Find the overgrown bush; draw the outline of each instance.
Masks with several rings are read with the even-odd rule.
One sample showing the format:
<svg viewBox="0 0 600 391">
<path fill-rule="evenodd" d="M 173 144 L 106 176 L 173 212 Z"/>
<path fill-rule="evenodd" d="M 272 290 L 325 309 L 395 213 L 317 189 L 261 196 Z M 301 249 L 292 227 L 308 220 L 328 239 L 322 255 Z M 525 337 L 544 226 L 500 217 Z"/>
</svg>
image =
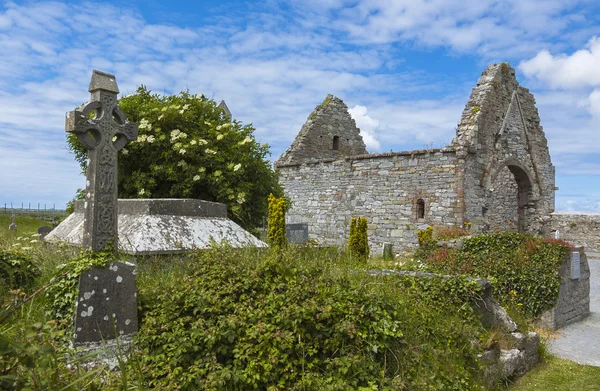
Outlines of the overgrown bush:
<svg viewBox="0 0 600 391">
<path fill-rule="evenodd" d="M 29 288 L 36 278 L 41 275 L 41 269 L 24 253 L 17 250 L 0 250 L 0 297 L 4 295 L 9 289 L 25 289 Z"/>
<path fill-rule="evenodd" d="M 285 199 L 276 197 L 271 193 L 268 198 L 268 244 L 273 247 L 280 248 L 284 248 L 287 244 L 285 219 L 286 205 Z"/>
<path fill-rule="evenodd" d="M 352 218 L 351 221 L 348 245 L 348 249 L 351 255 L 365 262 L 369 255 L 368 232 L 367 230 L 368 226 L 366 217 L 360 217 L 358 218 Z"/>
<path fill-rule="evenodd" d="M 78 289 L 79 277 L 83 271 L 95 266 L 100 267 L 104 266 L 115 257 L 112 253 L 103 252 L 93 253 L 85 252 L 80 256 L 60 266 L 55 273 L 55 282 L 46 289 L 45 294 L 45 298 L 47 299 L 49 308 L 45 314 L 52 319 L 59 320 L 64 320 L 66 324 L 72 324 L 73 320 L 73 315 L 78 294 Z"/>
<path fill-rule="evenodd" d="M 568 244 L 554 243 L 526 234 L 503 232 L 498 234 L 478 235 L 464 239 L 461 249 L 431 247 L 414 253 L 426 264 L 429 271 L 440 273 L 465 274 L 491 279 L 494 283 L 494 294 L 503 305 L 528 317 L 535 317 L 554 306 L 558 297 L 560 282 L 559 272 L 561 263 L 570 251 Z"/>
<path fill-rule="evenodd" d="M 139 295 L 143 321 L 136 339 L 148 388 L 191 390 L 459 390 L 476 390 L 478 369 L 474 344 L 482 334 L 481 326 L 467 301 L 479 293 L 477 284 L 460 277 L 425 279 L 395 276 L 371 276 L 360 270 L 362 264 L 335 252 L 310 249 L 279 251 L 215 249 L 199 253 L 197 261 L 189 264 L 189 273 L 175 275 L 162 284 L 141 286 Z"/>
</svg>

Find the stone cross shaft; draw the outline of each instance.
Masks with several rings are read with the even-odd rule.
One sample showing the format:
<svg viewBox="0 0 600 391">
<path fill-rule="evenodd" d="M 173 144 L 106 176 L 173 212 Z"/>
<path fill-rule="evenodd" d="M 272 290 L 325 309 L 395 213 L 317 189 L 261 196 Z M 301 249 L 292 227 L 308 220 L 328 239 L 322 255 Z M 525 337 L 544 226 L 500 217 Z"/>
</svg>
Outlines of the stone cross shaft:
<svg viewBox="0 0 600 391">
<path fill-rule="evenodd" d="M 94 251 L 109 249 L 116 251 L 117 247 L 118 222 L 117 159 L 118 151 L 130 142 L 137 139 L 138 131 L 137 124 L 127 120 L 126 116 L 117 104 L 117 95 L 119 91 L 114 75 L 109 74 L 94 70 L 92 76 L 89 88 L 91 95 L 91 101 L 78 110 L 73 111 L 67 114 L 66 123 L 66 131 L 74 133 L 88 151 L 88 159 L 85 204 L 84 230 L 82 243 L 84 248 L 88 248 Z"/>
</svg>

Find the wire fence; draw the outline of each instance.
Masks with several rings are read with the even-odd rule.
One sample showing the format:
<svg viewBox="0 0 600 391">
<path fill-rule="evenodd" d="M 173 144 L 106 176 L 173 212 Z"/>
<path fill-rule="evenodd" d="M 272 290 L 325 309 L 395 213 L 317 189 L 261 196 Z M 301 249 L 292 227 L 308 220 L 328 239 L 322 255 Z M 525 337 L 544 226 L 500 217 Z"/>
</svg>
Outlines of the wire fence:
<svg viewBox="0 0 600 391">
<path fill-rule="evenodd" d="M 25 203 L 23 202 L 19 204 L 8 203 L 0 204 L 0 214 L 13 215 L 23 217 L 30 217 L 49 221 L 58 220 L 68 216 L 68 214 L 65 210 L 57 209 L 55 204 L 50 205 L 41 203 Z"/>
</svg>

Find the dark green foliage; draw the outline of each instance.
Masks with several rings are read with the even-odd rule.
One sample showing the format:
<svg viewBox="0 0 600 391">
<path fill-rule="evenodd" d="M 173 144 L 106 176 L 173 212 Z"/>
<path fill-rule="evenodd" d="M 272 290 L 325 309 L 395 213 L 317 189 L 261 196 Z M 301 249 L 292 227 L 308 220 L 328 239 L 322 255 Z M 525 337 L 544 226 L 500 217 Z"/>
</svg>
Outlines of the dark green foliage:
<svg viewBox="0 0 600 391">
<path fill-rule="evenodd" d="M 141 85 L 135 94 L 119 99 L 119 105 L 131 121 L 139 123 L 139 139 L 127 145 L 119 154 L 118 167 L 118 190 L 120 198 L 195 198 L 227 204 L 230 217 L 245 228 L 251 230 L 262 225 L 267 214 L 267 198 L 270 193 L 280 196 L 282 191 L 278 183 L 276 174 L 267 158 L 269 154 L 268 145 L 258 143 L 254 138 L 254 128 L 231 119 L 211 100 L 202 95 L 192 95 L 186 92 L 170 96 L 153 94 Z M 87 162 L 87 152 L 74 135 L 69 133 L 66 140 L 85 173 Z"/>
<path fill-rule="evenodd" d="M 41 275 L 41 269 L 25 254 L 17 250 L 0 250 L 0 297 L 4 295 L 9 289 L 26 289 L 30 287 L 36 278 Z"/>
<path fill-rule="evenodd" d="M 534 317 L 556 305 L 560 284 L 559 270 L 562 262 L 570 251 L 567 246 L 549 242 L 531 235 L 507 232 L 494 234 L 475 236 L 465 239 L 461 250 L 442 248 L 430 248 L 416 253 L 426 264 L 429 271 L 442 273 L 465 274 L 491 279 L 494 283 L 494 295 L 503 305 L 528 317 Z"/>
<path fill-rule="evenodd" d="M 45 298 L 47 299 L 49 308 L 45 314 L 51 318 L 58 320 L 65 320 L 67 324 L 71 324 L 73 320 L 73 315 L 78 292 L 79 277 L 82 272 L 96 266 L 100 267 L 105 265 L 115 257 L 112 253 L 84 253 L 79 257 L 68 262 L 57 269 L 54 277 L 55 281 L 45 292 Z"/>
<path fill-rule="evenodd" d="M 147 388 L 197 390 L 476 390 L 477 367 L 473 342 L 480 338 L 482 330 L 468 302 L 480 291 L 478 285 L 459 277 L 426 279 L 395 276 L 371 276 L 357 263 L 337 252 L 310 249 L 278 251 L 240 250 L 217 248 L 199 253 L 197 261 L 190 263 L 188 273 L 175 275 L 161 284 L 140 286 L 140 296 L 143 319 L 137 341 Z"/>
<path fill-rule="evenodd" d="M 350 233 L 348 243 L 348 248 L 351 255 L 363 261 L 366 261 L 369 255 L 368 232 L 368 226 L 366 217 L 351 218 Z"/>
</svg>

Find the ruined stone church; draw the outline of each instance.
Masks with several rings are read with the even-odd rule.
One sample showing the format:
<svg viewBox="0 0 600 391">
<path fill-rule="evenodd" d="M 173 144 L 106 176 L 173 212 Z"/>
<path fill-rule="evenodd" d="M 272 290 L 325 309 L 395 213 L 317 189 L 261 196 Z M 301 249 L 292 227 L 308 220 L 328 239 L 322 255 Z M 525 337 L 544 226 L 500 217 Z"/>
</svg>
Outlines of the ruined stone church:
<svg viewBox="0 0 600 391">
<path fill-rule="evenodd" d="M 279 172 L 280 183 L 293 204 L 287 215 L 287 223 L 307 223 L 310 237 L 325 245 L 345 245 L 349 234 L 350 218 L 365 215 L 369 224 L 369 239 L 372 250 L 391 242 L 397 250 L 417 247 L 417 231 L 427 226 L 443 225 L 460 227 L 469 226 L 474 233 L 508 230 L 536 233 L 548 233 L 554 205 L 555 173 L 533 95 L 517 82 L 514 69 L 506 63 L 490 65 L 482 74 L 467 103 L 458 124 L 456 136 L 450 145 L 440 149 L 368 154 L 358 128 L 348 112 L 347 106 L 339 99 L 330 95 L 309 116 L 293 143 L 275 164 Z"/>
</svg>

